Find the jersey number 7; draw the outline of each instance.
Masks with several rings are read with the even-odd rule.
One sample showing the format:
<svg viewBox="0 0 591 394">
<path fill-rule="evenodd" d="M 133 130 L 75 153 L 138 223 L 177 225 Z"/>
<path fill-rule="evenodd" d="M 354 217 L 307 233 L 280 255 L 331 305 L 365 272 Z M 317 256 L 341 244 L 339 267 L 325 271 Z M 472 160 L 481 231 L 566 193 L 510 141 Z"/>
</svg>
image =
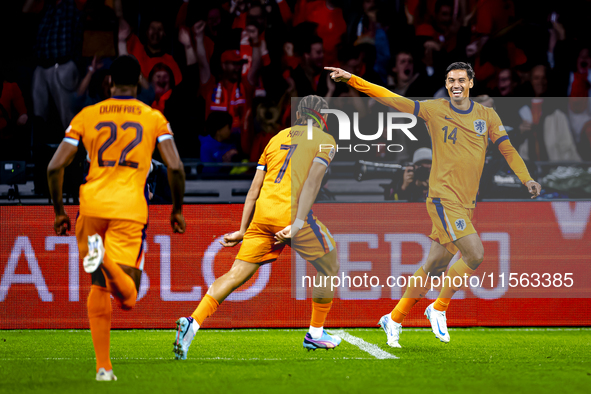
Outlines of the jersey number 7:
<svg viewBox="0 0 591 394">
<path fill-rule="evenodd" d="M 142 141 L 143 132 L 143 128 L 139 123 L 133 122 L 126 122 L 120 127 L 124 130 L 130 128 L 134 128 L 136 131 L 136 138 L 131 142 L 122 150 L 118 163 L 119 165 L 134 168 L 138 168 L 138 163 L 136 162 L 125 160 L 130 151 Z M 94 127 L 98 131 L 105 127 L 110 129 L 110 136 L 98 150 L 98 161 L 99 167 L 115 167 L 116 161 L 112 160 L 103 160 L 103 154 L 107 148 L 115 142 L 117 138 L 117 125 L 113 122 L 108 121 L 99 123 Z"/>
<path fill-rule="evenodd" d="M 288 152 L 283 164 L 279 171 L 279 172 L 275 180 L 275 183 L 279 183 L 281 182 L 286 170 L 289 165 L 289 162 L 291 158 L 297 147 L 297 144 L 287 145 L 282 144 L 280 148 L 282 150 L 288 150 Z"/>
</svg>

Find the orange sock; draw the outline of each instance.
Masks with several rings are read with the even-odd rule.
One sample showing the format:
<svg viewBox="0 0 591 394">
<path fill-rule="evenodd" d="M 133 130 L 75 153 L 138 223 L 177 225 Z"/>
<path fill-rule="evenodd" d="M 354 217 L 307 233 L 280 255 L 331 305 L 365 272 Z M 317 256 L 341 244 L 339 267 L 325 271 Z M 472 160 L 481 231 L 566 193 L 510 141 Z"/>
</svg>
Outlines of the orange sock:
<svg viewBox="0 0 591 394">
<path fill-rule="evenodd" d="M 210 296 L 211 295 L 206 294 L 196 309 L 191 316 L 195 319 L 200 327 L 204 320 L 211 315 L 216 311 L 219 304 L 217 300 Z"/>
<path fill-rule="evenodd" d="M 460 289 L 464 283 L 464 274 L 469 278 L 475 271 L 467 266 L 463 259 L 460 259 L 452 265 L 448 271 L 447 276 L 444 280 L 444 284 L 439 296 L 434 305 L 434 309 L 441 311 L 446 311 L 452 298 L 456 291 Z M 459 287 L 454 285 L 454 278 L 461 277 L 462 279 L 462 283 Z M 460 281 L 456 279 L 456 284 Z"/>
<path fill-rule="evenodd" d="M 426 274 L 421 266 L 409 279 L 407 288 L 403 296 L 392 311 L 391 316 L 392 320 L 398 323 L 402 323 L 402 322 L 412 308 L 418 301 L 425 296 L 429 288 L 428 282 L 429 282 L 427 274 Z"/>
<path fill-rule="evenodd" d="M 311 321 L 310 326 L 319 328 L 323 327 L 327 316 L 331 308 L 333 301 L 324 304 L 312 302 L 312 310 Z"/>
<path fill-rule="evenodd" d="M 446 311 L 448 307 L 451 300 L 451 298 L 444 298 L 438 297 L 435 302 L 433 306 L 434 309 L 441 311 Z"/>
<path fill-rule="evenodd" d="M 103 287 L 92 285 L 87 301 L 87 307 L 90 324 L 91 333 L 96 357 L 96 368 L 98 373 L 99 368 L 105 368 L 105 370 L 112 370 L 110 358 L 110 335 L 111 313 L 111 302 L 110 295 L 107 289 Z"/>
<path fill-rule="evenodd" d="M 107 287 L 112 294 L 121 301 L 121 305 L 122 309 L 127 310 L 132 309 L 135 305 L 137 297 L 137 291 L 133 279 L 128 275 L 123 270 L 119 265 L 113 262 L 105 255 L 103 262 L 102 267 L 107 283 Z"/>
</svg>

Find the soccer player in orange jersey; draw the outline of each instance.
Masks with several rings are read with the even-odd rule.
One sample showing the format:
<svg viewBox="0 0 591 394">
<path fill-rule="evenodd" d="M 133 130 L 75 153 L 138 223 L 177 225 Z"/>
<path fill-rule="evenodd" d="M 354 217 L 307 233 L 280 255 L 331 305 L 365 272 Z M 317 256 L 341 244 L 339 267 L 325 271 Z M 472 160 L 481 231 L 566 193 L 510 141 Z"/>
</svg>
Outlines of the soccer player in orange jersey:
<svg viewBox="0 0 591 394">
<path fill-rule="evenodd" d="M 313 288 L 312 314 L 310 328 L 302 344 L 309 350 L 334 348 L 340 344 L 341 338 L 327 334 L 323 328 L 326 317 L 331 307 L 334 292 L 327 277 L 337 275 L 339 267 L 335 242 L 329 231 L 313 214 L 311 209 L 321 185 L 322 179 L 334 155 L 334 148 L 320 150 L 320 144 L 335 146 L 334 138 L 321 129 L 325 119 L 320 119 L 318 112 L 324 108 L 328 108 L 326 101 L 319 96 L 306 96 L 300 101 L 297 111 L 297 122 L 295 126 L 281 131 L 269 142 L 259 160 L 256 173 L 245 201 L 240 230 L 223 236 L 221 244 L 227 247 L 232 247 L 243 241 L 238 254 L 231 269 L 212 284 L 192 315 L 178 319 L 174 350 L 176 359 L 186 359 L 189 347 L 197 331 L 203 323 L 231 293 L 247 281 L 262 265 L 275 261 L 287 243 L 317 269 L 317 278 L 324 286 Z M 312 130 L 312 139 L 308 137 L 307 121 L 316 122 Z"/>
<path fill-rule="evenodd" d="M 433 158 L 429 182 L 429 191 L 426 206 L 433 223 L 430 237 L 433 241 L 426 263 L 411 277 L 405 293 L 392 312 L 382 317 L 379 323 L 387 334 L 388 345 L 399 348 L 399 338 L 403 320 L 410 310 L 429 291 L 430 283 L 429 276 L 433 277 L 442 274 L 457 251 L 461 251 L 462 258 L 450 267 L 438 299 L 427 307 L 425 314 L 430 321 L 433 332 L 440 341 L 447 343 L 450 339 L 446 322 L 446 311 L 453 295 L 460 288 L 453 285 L 454 277 L 470 276 L 483 260 L 484 252 L 482 243 L 471 221 L 474 211 L 477 193 L 489 139 L 497 146 L 513 170 L 535 199 L 539 194 L 542 186 L 532 179 L 523 161 L 509 140 L 503 124 L 494 109 L 485 107 L 469 99 L 469 92 L 473 85 L 474 72 L 468 63 L 458 62 L 447 67 L 445 83 L 451 100 L 442 99 L 421 101 L 415 101 L 405 98 L 377 85 L 369 83 L 339 68 L 327 67 L 333 80 L 345 82 L 359 91 L 367 94 L 383 104 L 404 112 L 413 114 L 425 120 L 431 137 Z"/>
<path fill-rule="evenodd" d="M 96 357 L 96 380 L 103 381 L 115 380 L 110 359 L 111 294 L 120 302 L 122 310 L 131 310 L 135 305 L 144 263 L 143 243 L 145 238 L 148 219 L 148 205 L 146 180 L 150 170 L 152 154 L 156 143 L 168 169 L 168 175 L 173 202 L 171 224 L 174 233 L 185 232 L 185 223 L 181 210 L 184 191 L 184 170 L 175 145 L 169 124 L 161 113 L 135 99 L 140 75 L 140 66 L 134 57 L 122 56 L 113 61 L 110 69 L 112 98 L 86 108 L 76 115 L 67 129 L 63 140 L 48 166 L 48 182 L 55 213 L 54 229 L 58 235 L 66 235 L 70 228 L 70 220 L 64 211 L 62 189 L 64 169 L 73 159 L 81 141 L 88 152 L 89 170 L 84 183 L 80 188 L 80 210 L 76 222 L 76 234 L 80 256 L 84 256 L 83 264 L 85 271 L 91 274 L 92 284 L 87 303 L 89 321 Z"/>
</svg>

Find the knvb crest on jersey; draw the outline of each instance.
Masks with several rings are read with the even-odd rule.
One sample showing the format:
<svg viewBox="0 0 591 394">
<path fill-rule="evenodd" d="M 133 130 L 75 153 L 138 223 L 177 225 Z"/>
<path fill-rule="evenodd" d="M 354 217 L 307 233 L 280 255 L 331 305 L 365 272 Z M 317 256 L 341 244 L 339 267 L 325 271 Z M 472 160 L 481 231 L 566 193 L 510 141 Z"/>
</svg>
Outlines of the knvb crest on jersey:
<svg viewBox="0 0 591 394">
<path fill-rule="evenodd" d="M 455 226 L 457 230 L 462 231 L 466 228 L 466 224 L 464 219 L 459 219 L 455 221 Z"/>
<path fill-rule="evenodd" d="M 486 131 L 486 121 L 480 119 L 473 121 L 474 127 L 474 131 L 480 135 L 483 135 Z"/>
</svg>

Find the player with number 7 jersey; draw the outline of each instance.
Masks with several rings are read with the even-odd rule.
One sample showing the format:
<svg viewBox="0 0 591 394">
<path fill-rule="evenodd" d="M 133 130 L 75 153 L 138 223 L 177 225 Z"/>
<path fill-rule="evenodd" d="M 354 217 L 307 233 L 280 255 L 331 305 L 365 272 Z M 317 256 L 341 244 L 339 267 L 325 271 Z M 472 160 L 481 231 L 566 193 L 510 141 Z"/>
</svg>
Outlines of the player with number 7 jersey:
<svg viewBox="0 0 591 394">
<path fill-rule="evenodd" d="M 339 266 L 336 250 L 336 243 L 329 231 L 313 214 L 311 209 L 321 185 L 323 177 L 335 154 L 335 142 L 333 137 L 322 130 L 326 126 L 325 117 L 318 112 L 328 107 L 327 102 L 319 96 L 306 96 L 300 100 L 296 114 L 297 120 L 295 125 L 280 132 L 268 143 L 258 163 L 256 173 L 245 201 L 240 230 L 233 233 L 226 234 L 220 242 L 223 246 L 232 247 L 243 241 L 239 252 L 230 271 L 216 279 L 191 316 L 178 319 L 174 350 L 177 359 L 187 359 L 187 353 L 195 335 L 203 323 L 232 292 L 243 284 L 258 270 L 259 266 L 275 261 L 287 244 L 315 267 L 318 273 L 315 283 L 319 280 L 320 286 L 315 285 L 312 294 L 312 316 L 309 330 L 303 341 L 303 347 L 309 350 L 336 348 L 342 340 L 336 336 L 331 336 L 323 329 L 325 320 L 332 304 L 334 289 L 329 278 L 338 274 Z"/>
</svg>

